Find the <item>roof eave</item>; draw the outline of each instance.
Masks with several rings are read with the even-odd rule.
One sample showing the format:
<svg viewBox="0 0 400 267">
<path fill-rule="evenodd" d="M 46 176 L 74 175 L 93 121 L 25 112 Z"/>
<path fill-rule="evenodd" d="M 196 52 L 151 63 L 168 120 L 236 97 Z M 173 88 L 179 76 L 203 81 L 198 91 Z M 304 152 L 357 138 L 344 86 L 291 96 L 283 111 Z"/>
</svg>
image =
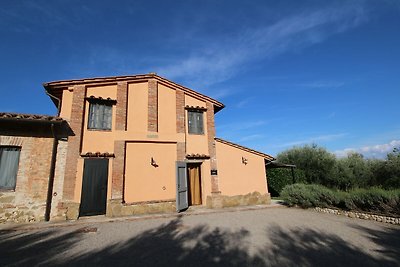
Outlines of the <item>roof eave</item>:
<svg viewBox="0 0 400 267">
<path fill-rule="evenodd" d="M 98 77 L 92 78 L 88 78 L 69 80 L 62 80 L 44 83 L 43 82 L 43 86 L 48 93 L 56 89 L 64 89 L 72 85 L 80 84 L 84 84 L 109 83 L 115 83 L 120 81 L 139 80 L 145 80 L 154 78 L 160 81 L 168 84 L 173 87 L 178 88 L 195 97 L 211 102 L 214 106 L 214 113 L 216 113 L 223 109 L 225 105 L 217 100 L 182 85 L 176 83 L 158 75 L 153 73 L 148 74 L 143 74 L 123 76 Z"/>
</svg>

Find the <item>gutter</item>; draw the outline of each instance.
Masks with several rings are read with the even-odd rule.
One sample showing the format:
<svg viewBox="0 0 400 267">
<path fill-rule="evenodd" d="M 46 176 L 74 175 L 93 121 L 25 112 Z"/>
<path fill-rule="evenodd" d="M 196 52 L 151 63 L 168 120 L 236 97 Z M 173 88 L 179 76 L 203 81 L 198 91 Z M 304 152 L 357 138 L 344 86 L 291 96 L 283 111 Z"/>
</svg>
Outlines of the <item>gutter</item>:
<svg viewBox="0 0 400 267">
<path fill-rule="evenodd" d="M 61 115 L 60 114 L 61 102 L 61 100 L 53 95 L 50 94 L 47 90 L 46 88 L 45 92 L 49 97 L 56 100 L 57 102 L 57 116 Z"/>
</svg>

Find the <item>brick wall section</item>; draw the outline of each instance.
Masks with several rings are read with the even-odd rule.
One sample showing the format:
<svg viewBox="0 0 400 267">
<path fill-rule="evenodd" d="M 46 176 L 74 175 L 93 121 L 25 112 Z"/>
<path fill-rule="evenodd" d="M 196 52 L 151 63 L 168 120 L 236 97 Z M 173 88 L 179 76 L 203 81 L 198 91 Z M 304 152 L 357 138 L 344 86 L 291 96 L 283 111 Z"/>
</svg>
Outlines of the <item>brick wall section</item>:
<svg viewBox="0 0 400 267">
<path fill-rule="evenodd" d="M 74 192 L 76 180 L 77 166 L 77 161 L 80 156 L 80 149 L 82 133 L 83 121 L 85 89 L 84 85 L 78 85 L 73 87 L 73 98 L 71 116 L 69 123 L 70 127 L 75 135 L 68 137 L 68 150 L 67 154 L 66 161 L 63 192 L 64 200 L 73 200 L 74 196 Z"/>
<path fill-rule="evenodd" d="M 186 158 L 186 146 L 185 142 L 177 142 L 177 161 L 184 161 Z"/>
<path fill-rule="evenodd" d="M 117 85 L 117 94 L 116 115 L 116 122 L 115 129 L 118 130 L 125 131 L 126 129 L 127 106 L 127 97 L 128 86 L 127 82 L 119 82 Z"/>
<path fill-rule="evenodd" d="M 33 192 L 33 197 L 45 202 L 47 197 L 48 184 L 49 178 L 51 158 L 51 154 L 53 145 L 53 138 L 33 138 L 33 145 L 30 152 L 29 165 L 30 166 L 29 171 L 27 174 L 28 180 L 28 192 Z"/>
<path fill-rule="evenodd" d="M 155 79 L 151 79 L 149 80 L 148 81 L 148 131 L 153 132 L 157 132 L 158 130 L 158 89 L 157 82 Z"/>
<path fill-rule="evenodd" d="M 177 89 L 176 92 L 176 119 L 177 133 L 185 133 L 185 96 L 183 91 Z"/>
<path fill-rule="evenodd" d="M 176 91 L 176 129 L 177 133 L 185 133 L 185 96 L 183 91 L 178 89 Z M 186 158 L 186 146 L 185 142 L 178 142 L 177 145 L 177 160 L 180 161 L 184 161 Z"/>
<path fill-rule="evenodd" d="M 214 107 L 212 103 L 208 102 L 206 103 L 207 111 L 207 128 L 208 142 L 208 146 L 210 158 L 210 164 L 211 170 L 217 170 L 217 163 L 216 152 L 215 139 L 214 141 L 215 135 L 214 113 Z M 211 190 L 213 194 L 219 194 L 218 175 L 211 175 Z"/>
<path fill-rule="evenodd" d="M 114 150 L 115 158 L 113 159 L 112 176 L 112 194 L 111 198 L 114 199 L 122 199 L 123 197 L 123 189 L 124 170 L 125 148 L 125 141 L 115 141 L 114 144 Z"/>
<path fill-rule="evenodd" d="M 27 222 L 44 220 L 46 201 L 51 160 L 51 155 L 53 140 L 52 138 L 26 137 L 0 136 L 0 145 L 16 145 L 21 147 L 16 183 L 15 191 L 0 191 L 0 223 L 5 222 Z"/>
</svg>

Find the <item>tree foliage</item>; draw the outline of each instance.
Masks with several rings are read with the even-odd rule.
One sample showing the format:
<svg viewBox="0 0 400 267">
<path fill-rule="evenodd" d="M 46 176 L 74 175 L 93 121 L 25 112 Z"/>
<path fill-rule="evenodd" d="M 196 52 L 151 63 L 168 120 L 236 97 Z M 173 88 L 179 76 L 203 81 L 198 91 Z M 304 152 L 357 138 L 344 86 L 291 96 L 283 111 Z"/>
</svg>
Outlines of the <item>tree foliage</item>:
<svg viewBox="0 0 400 267">
<path fill-rule="evenodd" d="M 304 175 L 304 182 L 308 183 L 325 184 L 329 181 L 329 177 L 331 174 L 335 165 L 335 161 L 336 159 L 334 155 L 330 153 L 325 149 L 314 144 L 312 145 L 308 145 L 301 147 L 295 147 L 289 150 L 284 151 L 277 156 L 277 160 L 280 162 L 290 164 L 295 164 L 297 169 L 302 171 Z"/>
<path fill-rule="evenodd" d="M 400 188 L 400 148 L 393 149 L 393 152 L 387 154 L 387 158 L 383 160 L 377 159 L 365 159 L 361 153 L 349 153 L 346 158 L 336 158 L 334 154 L 330 153 L 325 149 L 314 144 L 312 145 L 306 145 L 302 147 L 295 147 L 285 151 L 277 155 L 277 161 L 283 163 L 296 165 L 295 174 L 296 178 L 295 182 L 300 182 L 310 184 L 320 184 L 332 188 L 347 191 L 357 188 L 380 187 L 388 189 Z M 268 170 L 268 178 L 269 186 L 274 195 L 279 194 L 284 186 L 293 183 L 290 170 Z"/>
</svg>

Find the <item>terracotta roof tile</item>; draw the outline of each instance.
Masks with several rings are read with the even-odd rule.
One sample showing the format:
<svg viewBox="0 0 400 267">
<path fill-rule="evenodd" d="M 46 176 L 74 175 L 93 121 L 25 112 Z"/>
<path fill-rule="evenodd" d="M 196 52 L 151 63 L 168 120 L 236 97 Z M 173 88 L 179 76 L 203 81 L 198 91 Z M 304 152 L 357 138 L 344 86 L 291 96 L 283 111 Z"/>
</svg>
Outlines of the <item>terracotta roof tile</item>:
<svg viewBox="0 0 400 267">
<path fill-rule="evenodd" d="M 0 112 L 0 120 L 6 120 L 25 121 L 43 121 L 56 122 L 60 122 L 64 121 L 61 117 L 45 115 L 29 114 L 10 113 Z"/>
</svg>

